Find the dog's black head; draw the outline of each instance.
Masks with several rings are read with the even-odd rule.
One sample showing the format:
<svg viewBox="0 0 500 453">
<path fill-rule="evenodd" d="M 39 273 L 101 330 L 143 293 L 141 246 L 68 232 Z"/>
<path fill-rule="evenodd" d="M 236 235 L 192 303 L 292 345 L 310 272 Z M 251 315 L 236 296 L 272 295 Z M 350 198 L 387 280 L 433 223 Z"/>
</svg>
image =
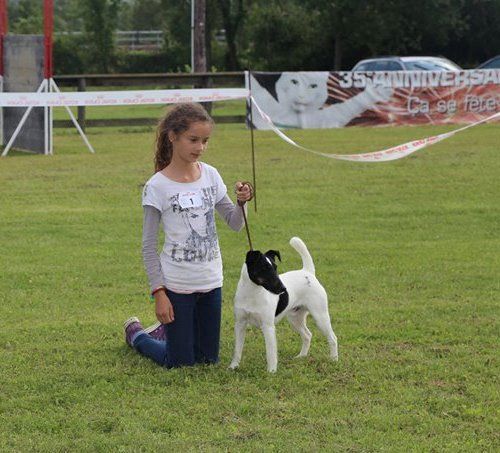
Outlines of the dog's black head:
<svg viewBox="0 0 500 453">
<path fill-rule="evenodd" d="M 263 254 L 259 251 L 248 251 L 246 257 L 246 264 L 249 277 L 251 281 L 258 285 L 275 294 L 279 294 L 286 290 L 277 273 L 277 266 L 275 262 L 276 256 L 281 261 L 280 253 L 274 250 L 270 250 Z"/>
</svg>

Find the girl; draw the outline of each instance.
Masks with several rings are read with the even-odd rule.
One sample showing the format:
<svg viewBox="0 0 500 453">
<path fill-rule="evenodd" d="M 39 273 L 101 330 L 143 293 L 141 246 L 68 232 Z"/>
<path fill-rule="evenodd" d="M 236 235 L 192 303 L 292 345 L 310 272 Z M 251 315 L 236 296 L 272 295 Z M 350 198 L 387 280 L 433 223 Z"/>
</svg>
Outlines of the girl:
<svg viewBox="0 0 500 453">
<path fill-rule="evenodd" d="M 144 212 L 143 235 L 143 257 L 159 323 L 145 330 L 137 318 L 131 318 L 125 322 L 125 332 L 126 342 L 141 354 L 150 358 L 159 364 L 170 368 L 198 363 L 216 363 L 219 359 L 219 346 L 221 309 L 222 263 L 215 223 L 214 210 L 216 210 L 233 230 L 238 231 L 244 226 L 243 210 L 231 201 L 220 175 L 214 167 L 199 161 L 206 149 L 213 127 L 213 121 L 200 104 L 179 104 L 169 111 L 159 124 L 156 138 L 155 173 L 145 185 L 142 198 Z M 235 188 L 238 204 L 246 209 L 244 204 L 252 198 L 252 187 L 247 183 L 237 182 Z M 165 242 L 160 257 L 157 252 L 157 239 L 160 222 L 164 230 Z"/>
</svg>

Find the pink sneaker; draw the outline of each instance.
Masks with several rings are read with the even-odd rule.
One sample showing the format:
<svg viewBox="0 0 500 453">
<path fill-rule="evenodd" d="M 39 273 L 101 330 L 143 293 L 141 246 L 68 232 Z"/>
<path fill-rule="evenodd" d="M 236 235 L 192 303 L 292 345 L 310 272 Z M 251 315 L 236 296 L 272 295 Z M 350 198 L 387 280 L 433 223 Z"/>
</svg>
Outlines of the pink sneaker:
<svg viewBox="0 0 500 453">
<path fill-rule="evenodd" d="M 166 341 L 166 330 L 164 325 L 159 322 L 157 322 L 143 330 L 147 333 L 152 337 L 157 340 L 164 341 Z"/>
<path fill-rule="evenodd" d="M 133 347 L 133 342 L 135 338 L 140 332 L 145 332 L 138 318 L 136 317 L 131 317 L 124 323 L 124 327 L 125 339 L 126 343 L 131 347 Z"/>
</svg>

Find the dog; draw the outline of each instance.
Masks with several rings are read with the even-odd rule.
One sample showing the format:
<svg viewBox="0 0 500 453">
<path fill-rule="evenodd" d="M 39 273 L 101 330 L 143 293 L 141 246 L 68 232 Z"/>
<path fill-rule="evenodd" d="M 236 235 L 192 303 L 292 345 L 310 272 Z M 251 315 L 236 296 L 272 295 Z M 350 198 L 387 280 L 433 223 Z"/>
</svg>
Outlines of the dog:
<svg viewBox="0 0 500 453">
<path fill-rule="evenodd" d="M 332 328 L 328 308 L 328 300 L 326 292 L 315 276 L 315 267 L 309 251 L 301 239 L 294 237 L 290 240 L 290 244 L 302 258 L 303 268 L 278 275 L 275 258 L 281 259 L 280 253 L 272 249 L 263 254 L 259 251 L 249 251 L 243 265 L 234 300 L 235 332 L 235 346 L 230 368 L 235 369 L 240 365 L 246 328 L 249 324 L 259 327 L 263 332 L 266 348 L 267 370 L 272 373 L 276 372 L 278 360 L 275 326 L 285 315 L 292 326 L 302 337 L 302 348 L 297 357 L 305 357 L 308 353 L 312 336 L 306 325 L 306 317 L 310 312 L 322 334 L 326 336 L 330 349 L 330 359 L 338 361 L 338 348 L 336 336 Z"/>
</svg>

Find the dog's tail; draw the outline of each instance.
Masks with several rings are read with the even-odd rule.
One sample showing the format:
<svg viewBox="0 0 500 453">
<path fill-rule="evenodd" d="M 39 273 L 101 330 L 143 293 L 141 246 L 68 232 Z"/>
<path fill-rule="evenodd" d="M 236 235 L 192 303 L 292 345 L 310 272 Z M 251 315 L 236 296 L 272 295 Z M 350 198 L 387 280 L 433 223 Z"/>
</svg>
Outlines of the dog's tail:
<svg viewBox="0 0 500 453">
<path fill-rule="evenodd" d="M 303 269 L 312 274 L 315 275 L 315 268 L 314 263 L 310 254 L 305 244 L 301 239 L 297 237 L 293 237 L 290 241 L 290 245 L 298 252 L 302 259 L 303 265 Z"/>
</svg>

